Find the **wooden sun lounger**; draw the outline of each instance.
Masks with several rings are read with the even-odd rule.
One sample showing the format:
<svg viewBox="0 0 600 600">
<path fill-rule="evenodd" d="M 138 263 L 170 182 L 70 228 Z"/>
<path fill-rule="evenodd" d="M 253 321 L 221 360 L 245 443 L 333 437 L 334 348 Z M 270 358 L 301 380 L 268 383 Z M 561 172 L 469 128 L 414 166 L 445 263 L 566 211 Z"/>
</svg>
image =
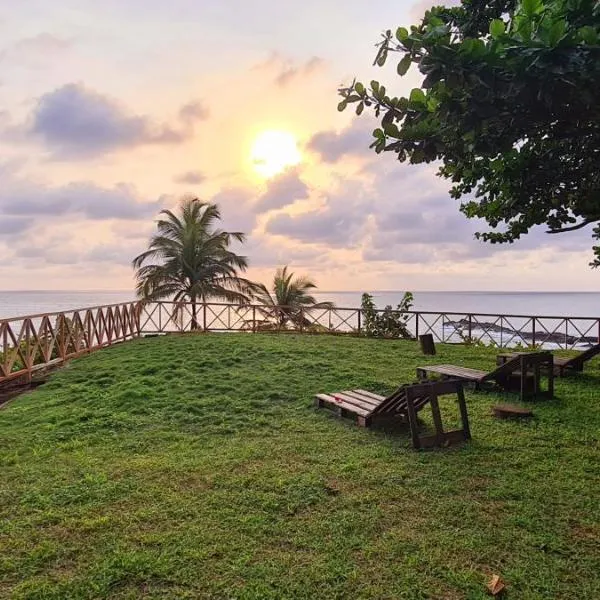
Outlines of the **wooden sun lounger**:
<svg viewBox="0 0 600 600">
<path fill-rule="evenodd" d="M 573 357 L 561 357 L 553 356 L 553 363 L 554 375 L 561 377 L 570 372 L 582 372 L 584 369 L 584 364 L 596 356 L 600 354 L 600 343 L 599 343 L 580 353 Z M 498 355 L 498 364 L 502 364 L 511 359 L 522 354 L 529 354 L 527 353 L 507 353 Z"/>
<path fill-rule="evenodd" d="M 359 426 L 368 427 L 376 423 L 390 422 L 397 418 L 409 423 L 414 448 L 430 447 L 471 439 L 466 405 L 462 383 L 458 381 L 445 381 L 443 382 L 429 382 L 401 386 L 390 395 L 386 397 L 361 389 L 338 392 L 331 394 L 316 394 L 315 405 L 333 410 L 338 416 L 354 418 Z M 462 429 L 448 432 L 444 431 L 438 401 L 438 396 L 456 393 L 458 401 L 463 427 Z M 427 405 L 431 405 L 436 434 L 431 436 L 419 437 L 417 413 Z"/>
<path fill-rule="evenodd" d="M 553 370 L 553 358 L 550 352 L 531 353 L 519 354 L 500 365 L 494 370 L 489 372 L 455 365 L 438 365 L 421 367 L 417 367 L 417 375 L 420 380 L 427 380 L 430 374 L 439 375 L 443 378 L 453 378 L 474 383 L 477 389 L 487 382 L 495 382 L 505 389 L 512 391 L 518 391 L 522 400 L 529 395 L 537 396 L 542 394 L 552 398 L 554 393 Z M 548 379 L 548 386 L 545 392 L 541 392 L 541 372 L 543 368 L 547 371 Z"/>
</svg>

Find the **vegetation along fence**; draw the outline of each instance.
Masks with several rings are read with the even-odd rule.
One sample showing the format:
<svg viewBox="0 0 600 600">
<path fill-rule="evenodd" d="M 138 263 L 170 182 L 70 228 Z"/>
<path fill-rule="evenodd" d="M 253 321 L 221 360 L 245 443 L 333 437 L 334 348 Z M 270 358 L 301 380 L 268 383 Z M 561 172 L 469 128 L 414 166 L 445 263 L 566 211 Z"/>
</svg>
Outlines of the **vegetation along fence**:
<svg viewBox="0 0 600 600">
<path fill-rule="evenodd" d="M 40 314 L 0 320 L 0 383 L 17 378 L 30 378 L 35 371 L 96 350 L 142 336 L 197 331 L 230 332 L 290 332 L 414 338 L 430 332 L 437 342 L 494 345 L 500 348 L 539 347 L 550 349 L 581 349 L 600 342 L 600 317 L 533 316 L 386 310 L 367 311 L 358 308 L 302 309 L 256 305 L 239 305 L 216 303 L 184 303 L 160 302 L 145 304 L 132 302 L 54 313 Z"/>
</svg>

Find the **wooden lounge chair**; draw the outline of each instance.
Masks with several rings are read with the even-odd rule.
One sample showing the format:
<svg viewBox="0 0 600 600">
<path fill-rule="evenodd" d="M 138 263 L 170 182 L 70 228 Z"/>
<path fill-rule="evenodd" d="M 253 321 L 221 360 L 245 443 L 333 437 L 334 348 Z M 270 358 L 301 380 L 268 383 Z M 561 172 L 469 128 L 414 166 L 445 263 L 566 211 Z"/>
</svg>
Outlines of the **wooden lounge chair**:
<svg viewBox="0 0 600 600">
<path fill-rule="evenodd" d="M 510 391 L 518 391 L 522 400 L 529 395 L 535 396 L 542 395 L 552 398 L 554 393 L 553 370 L 553 358 L 551 352 L 522 353 L 508 360 L 494 370 L 490 372 L 454 365 L 441 365 L 417 367 L 417 375 L 420 380 L 427 380 L 430 373 L 439 375 L 443 378 L 452 378 L 474 383 L 477 389 L 487 382 L 495 382 L 503 388 Z M 548 378 L 548 386 L 545 392 L 541 392 L 541 374 L 542 369 L 546 370 Z"/>
<path fill-rule="evenodd" d="M 413 448 L 431 447 L 471 439 L 466 405 L 462 383 L 458 381 L 445 381 L 443 382 L 428 382 L 401 386 L 390 395 L 386 397 L 360 389 L 329 394 L 316 394 L 315 399 L 315 406 L 332 409 L 338 416 L 354 418 L 359 426 L 368 427 L 376 423 L 382 424 L 398 419 L 409 422 Z M 456 394 L 459 405 L 463 428 L 455 431 L 444 431 L 437 396 Z M 427 405 L 431 405 L 432 413 L 436 431 L 435 435 L 420 437 L 418 429 L 417 413 Z"/>
<path fill-rule="evenodd" d="M 561 377 L 570 372 L 582 372 L 584 369 L 584 364 L 596 356 L 600 354 L 600 343 L 599 343 L 580 353 L 573 357 L 561 357 L 553 356 L 553 367 L 555 376 Z M 529 354 L 527 353 L 507 353 L 498 355 L 498 364 L 503 364 L 507 361 L 521 354 Z"/>
</svg>

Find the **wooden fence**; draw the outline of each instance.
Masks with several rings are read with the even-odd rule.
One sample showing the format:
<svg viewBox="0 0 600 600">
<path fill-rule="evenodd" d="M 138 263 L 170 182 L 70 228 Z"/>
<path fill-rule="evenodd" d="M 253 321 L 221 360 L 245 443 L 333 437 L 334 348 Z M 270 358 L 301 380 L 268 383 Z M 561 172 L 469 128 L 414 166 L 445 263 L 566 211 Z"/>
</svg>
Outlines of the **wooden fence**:
<svg viewBox="0 0 600 600">
<path fill-rule="evenodd" d="M 17 378 L 29 379 L 36 370 L 61 363 L 69 359 L 118 343 L 137 337 L 141 334 L 140 327 L 140 305 L 136 303 L 127 303 L 81 309 L 57 313 L 47 313 L 0 320 L 0 383 Z"/>
<path fill-rule="evenodd" d="M 269 307 L 258 305 L 238 305 L 218 303 L 186 303 L 160 302 L 145 304 L 133 302 L 0 320 L 0 383 L 19 378 L 29 379 L 35 371 L 93 351 L 141 336 L 196 331 L 230 332 L 279 332 L 324 333 L 344 335 L 369 335 L 367 315 L 359 308 L 342 308 L 305 310 L 294 313 L 292 320 L 286 307 Z M 408 335 L 414 338 L 430 332 L 436 341 L 446 343 L 481 343 L 505 348 L 514 346 L 572 349 L 581 349 L 600 342 L 600 317 L 586 317 L 505 315 L 419 311 L 409 311 L 403 314 Z"/>
</svg>

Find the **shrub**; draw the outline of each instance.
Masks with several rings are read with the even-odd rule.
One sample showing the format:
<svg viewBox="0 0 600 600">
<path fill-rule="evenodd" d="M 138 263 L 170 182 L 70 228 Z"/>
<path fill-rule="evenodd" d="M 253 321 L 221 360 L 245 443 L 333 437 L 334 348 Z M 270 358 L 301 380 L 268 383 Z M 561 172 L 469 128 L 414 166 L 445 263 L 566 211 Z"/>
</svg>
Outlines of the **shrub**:
<svg viewBox="0 0 600 600">
<path fill-rule="evenodd" d="M 366 293 L 362 295 L 361 307 L 363 319 L 363 334 L 369 337 L 398 338 L 407 339 L 414 338 L 406 325 L 410 317 L 408 313 L 411 309 L 413 304 L 413 294 L 410 292 L 406 292 L 395 310 L 391 305 L 387 305 L 382 311 L 378 311 L 370 294 Z"/>
</svg>

